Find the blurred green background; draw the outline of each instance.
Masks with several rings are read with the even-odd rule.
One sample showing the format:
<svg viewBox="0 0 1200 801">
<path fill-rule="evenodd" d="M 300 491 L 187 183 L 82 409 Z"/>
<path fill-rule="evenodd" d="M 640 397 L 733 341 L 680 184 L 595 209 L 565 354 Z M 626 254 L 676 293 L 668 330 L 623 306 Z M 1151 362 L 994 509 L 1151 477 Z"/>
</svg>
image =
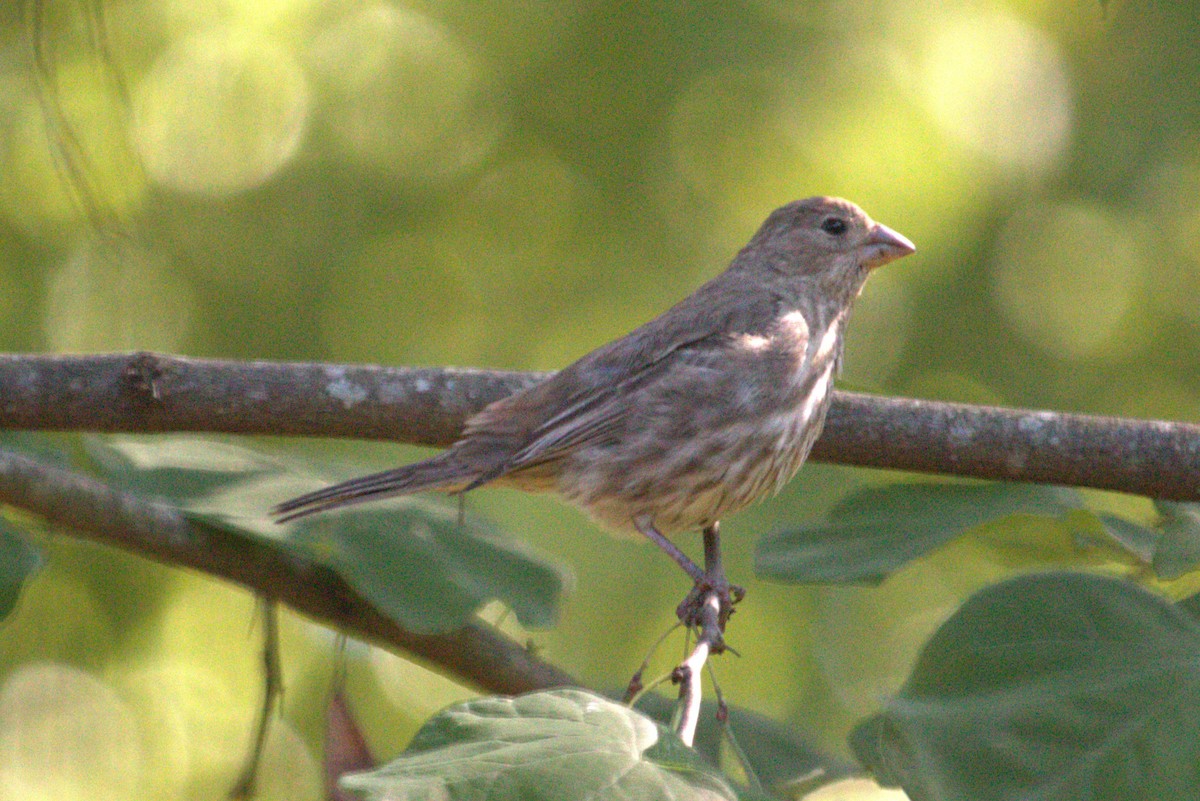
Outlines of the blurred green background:
<svg viewBox="0 0 1200 801">
<path fill-rule="evenodd" d="M 0 7 L 0 350 L 54 352 L 154 349 L 199 356 L 554 369 L 657 314 L 724 266 L 772 208 L 807 194 L 842 194 L 918 243 L 919 254 L 873 276 L 853 316 L 842 385 L 899 395 L 1196 421 L 1200 408 L 1200 15 L 1190 2 L 747 1 L 739 2 L 381 2 L 377 0 L 29 0 Z M 50 561 L 0 632 L 0 798 L 211 798 L 226 790 L 247 744 L 259 687 L 252 601 L 243 592 L 49 534 Z M 728 699 L 799 727 L 821 745 L 844 752 L 843 734 L 901 681 L 917 646 L 964 595 L 1012 569 L 1012 559 L 975 540 L 956 543 L 876 588 L 793 588 L 750 582 L 754 535 L 819 513 L 852 488 L 896 476 L 816 465 L 780 497 L 727 523 L 732 575 L 751 589 L 731 632 L 742 655 L 718 666 Z M 621 685 L 668 622 L 685 582 L 644 543 L 616 541 L 552 499 L 477 492 L 470 505 L 573 568 L 577 581 L 557 630 L 529 633 L 542 654 L 596 687 Z M 322 703 L 334 661 L 331 633 L 292 618 L 285 628 L 286 715 L 269 748 L 267 797 L 318 797 Z M 424 717 L 467 691 L 393 655 L 350 648 L 351 697 L 381 755 L 394 754 Z M 378 445 L 301 443 L 294 446 L 373 469 L 416 453 Z M 1107 495 L 1096 502 L 1144 516 L 1145 504 Z"/>
</svg>

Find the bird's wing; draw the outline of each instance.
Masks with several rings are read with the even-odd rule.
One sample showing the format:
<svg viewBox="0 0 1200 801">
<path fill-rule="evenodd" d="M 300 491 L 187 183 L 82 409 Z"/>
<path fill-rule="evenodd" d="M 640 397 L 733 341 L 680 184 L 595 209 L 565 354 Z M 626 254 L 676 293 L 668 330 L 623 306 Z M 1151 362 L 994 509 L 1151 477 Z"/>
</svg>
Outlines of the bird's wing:
<svg viewBox="0 0 1200 801">
<path fill-rule="evenodd" d="M 482 484 L 501 475 L 537 468 L 560 459 L 576 447 L 602 441 L 616 433 L 637 391 L 669 371 L 679 369 L 703 370 L 719 368 L 723 347 L 734 333 L 758 333 L 774 318 L 775 299 L 766 297 L 748 301 L 743 295 L 736 304 L 721 302 L 722 292 L 711 292 L 712 281 L 672 310 L 642 327 L 589 354 L 536 387 L 492 404 L 469 421 L 463 444 L 498 446 L 508 453 L 476 484 Z M 703 314 L 687 313 L 693 309 L 703 309 Z"/>
<path fill-rule="evenodd" d="M 665 373 L 685 368 L 700 369 L 715 367 L 722 336 L 709 334 L 693 341 L 680 343 L 651 361 L 641 362 L 634 371 L 626 373 L 622 379 L 595 389 L 547 420 L 534 431 L 530 442 L 514 454 L 508 468 L 510 472 L 554 461 L 576 447 L 605 440 L 615 435 L 622 424 L 622 416 L 628 412 L 628 403 L 635 402 L 640 388 L 657 380 Z"/>
</svg>

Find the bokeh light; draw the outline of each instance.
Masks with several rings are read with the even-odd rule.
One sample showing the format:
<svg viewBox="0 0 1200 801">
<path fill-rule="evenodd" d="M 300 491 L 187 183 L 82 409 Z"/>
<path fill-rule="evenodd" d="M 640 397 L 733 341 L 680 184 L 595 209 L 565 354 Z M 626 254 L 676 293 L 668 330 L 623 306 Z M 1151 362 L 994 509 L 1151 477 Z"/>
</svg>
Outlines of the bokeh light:
<svg viewBox="0 0 1200 801">
<path fill-rule="evenodd" d="M 183 191 L 213 194 L 234 192 L 257 186 L 278 172 L 295 154 L 308 121 L 310 101 L 306 77 L 290 51 L 268 39 L 232 30 L 216 30 L 177 41 L 161 55 L 136 90 L 134 135 L 142 158 L 150 177 L 167 187 Z"/>
<path fill-rule="evenodd" d="M 80 352 L 150 348 L 168 351 L 180 350 L 186 342 L 195 305 L 195 294 L 188 282 L 170 269 L 166 260 L 131 243 L 85 242 L 47 278 L 44 328 L 47 347 L 58 352 Z"/>
<path fill-rule="evenodd" d="M 308 61 L 322 88 L 322 122 L 347 158 L 399 178 L 420 179 L 441 178 L 479 164 L 495 145 L 503 128 L 503 109 L 496 95 L 488 90 L 486 73 L 478 57 L 438 21 L 407 8 L 379 3 L 349 14 L 319 34 L 310 48 Z"/>
<path fill-rule="evenodd" d="M 249 711 L 246 707 L 234 706 L 228 687 L 210 670 L 194 660 L 155 658 L 113 670 L 113 683 L 122 697 L 128 699 L 144 743 L 143 761 L 145 774 L 142 790 L 147 796 L 164 799 L 186 797 L 191 787 L 206 784 L 206 778 L 236 769 L 240 755 L 236 740 L 237 729 L 230 725 L 230 711 L 235 722 Z"/>
<path fill-rule="evenodd" d="M 66 801 L 105 798 L 120 799 L 133 798 L 143 775 L 142 746 L 131 709 L 107 685 L 85 672 L 63 664 L 35 663 L 14 670 L 0 686 L 0 798 L 15 801 Z"/>
<path fill-rule="evenodd" d="M 1131 337 L 1131 315 L 1141 292 L 1145 265 L 1139 243 L 1128 221 L 1101 209 L 1080 204 L 1033 204 L 1017 212 L 1006 224 L 997 243 L 992 263 L 996 304 L 1019 336 L 1046 354 L 1078 359 L 1129 355 L 1142 342 L 1140 337 Z"/>
<path fill-rule="evenodd" d="M 698 251 L 734 252 L 773 207 L 813 194 L 842 195 L 855 201 L 870 214 L 921 240 L 922 248 L 968 220 L 983 197 L 972 184 L 963 160 L 936 148 L 936 134 L 912 100 L 905 71 L 895 68 L 896 54 L 889 50 L 862 47 L 861 41 L 844 33 L 809 42 L 812 53 L 806 61 L 709 70 L 686 85 L 671 104 L 665 135 L 675 179 L 661 186 L 660 204 L 684 238 L 702 244 Z M 906 212 L 903 221 L 896 220 L 897 208 Z"/>
<path fill-rule="evenodd" d="M 922 61 L 921 86 L 925 101 L 937 123 L 960 144 L 1003 167 L 1039 175 L 1058 164 L 1064 153 L 1071 129 L 1071 94 L 1065 67 L 1055 43 L 1030 25 L 1001 10 L 978 11 L 971 9 L 953 12 L 950 20 L 929 30 L 930 39 Z"/>
<path fill-rule="evenodd" d="M 142 19 L 137 23 L 139 31 L 159 24 L 174 37 L 186 36 L 199 30 L 212 30 L 220 28 L 261 33 L 273 32 L 280 33 L 319 17 L 330 5 L 323 0 L 219 0 L 197 3 L 190 0 L 155 0 L 149 4 L 141 4 L 144 10 L 147 5 L 157 19 Z M 118 9 L 113 15 L 122 13 Z"/>
</svg>

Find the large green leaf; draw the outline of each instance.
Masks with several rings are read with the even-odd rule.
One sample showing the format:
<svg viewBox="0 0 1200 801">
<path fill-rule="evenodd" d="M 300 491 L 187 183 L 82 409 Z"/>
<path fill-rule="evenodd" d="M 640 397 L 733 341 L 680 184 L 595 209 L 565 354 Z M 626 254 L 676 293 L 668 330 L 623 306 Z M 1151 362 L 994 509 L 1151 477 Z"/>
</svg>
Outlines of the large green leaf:
<svg viewBox="0 0 1200 801">
<path fill-rule="evenodd" d="M 567 578 L 562 571 L 478 519 L 459 520 L 450 511 L 419 499 L 404 499 L 378 509 L 357 509 L 298 521 L 290 541 L 335 570 L 376 607 L 409 629 L 421 633 L 443 632 L 462 627 L 482 604 L 496 597 L 510 607 L 525 627 L 549 627 L 556 621 L 557 604 Z"/>
<path fill-rule="evenodd" d="M 485 602 L 497 598 L 511 608 L 523 625 L 542 628 L 555 623 L 558 601 L 567 580 L 565 572 L 473 515 L 459 516 L 445 506 L 418 498 L 406 498 L 318 515 L 280 527 L 268 515 L 273 504 L 312 488 L 318 480 L 305 467 L 234 445 L 191 437 L 159 437 L 152 440 L 122 437 L 90 445 L 91 454 L 113 482 L 141 493 L 169 499 L 196 520 L 239 535 L 264 538 L 333 569 L 374 606 L 406 628 L 419 633 L 437 633 L 461 628 Z"/>
<path fill-rule="evenodd" d="M 720 767 L 727 775 L 737 777 L 751 773 L 764 787 L 788 797 L 806 789 L 812 789 L 860 772 L 861 768 L 844 759 L 823 752 L 794 727 L 741 708 L 729 706 L 727 722 L 718 720 L 716 703 L 705 700 L 698 720 L 694 748 L 709 761 Z M 638 702 L 638 708 L 662 724 L 668 724 L 677 708 L 677 701 L 649 692 Z"/>
<path fill-rule="evenodd" d="M 883 783 L 901 784 L 913 799 L 988 801 L 992 799 L 1124 801 L 1200 798 L 1200 621 L 1165 600 L 1125 581 L 1081 573 L 1056 572 L 1019 577 L 988 588 L 969 599 L 925 646 L 907 683 L 883 711 L 860 726 L 850 738 L 855 751 Z"/>
<path fill-rule="evenodd" d="M 0 430 L 0 447 L 27 455 L 54 466 L 68 466 L 72 460 L 70 449 L 65 445 L 73 441 L 69 434 L 11 430 Z"/>
<path fill-rule="evenodd" d="M 1176 607 L 1189 614 L 1194 618 L 1200 620 L 1200 593 L 1196 593 L 1185 597 L 1176 602 Z"/>
<path fill-rule="evenodd" d="M 1108 513 L 1100 513 L 1098 517 L 1108 537 L 1127 552 L 1133 555 L 1143 564 L 1150 565 L 1153 561 L 1154 555 L 1162 534 L 1157 530 Z"/>
<path fill-rule="evenodd" d="M 404 754 L 379 770 L 344 777 L 342 786 L 373 800 L 434 799 L 449 801 L 551 801 L 653 799 L 733 799 L 740 796 L 721 775 L 664 728 L 638 712 L 604 698 L 580 690 L 562 689 L 509 698 L 497 697 L 479 699 L 446 709 L 424 725 Z"/>
<path fill-rule="evenodd" d="M 180 435 L 176 436 L 141 437 L 125 436 L 84 438 L 84 445 L 100 472 L 114 483 L 142 494 L 166 499 L 181 505 L 208 497 L 221 488 L 245 483 L 254 477 L 287 473 L 287 466 L 281 459 L 228 442 L 204 437 Z M 264 514 L 270 505 L 263 507 Z"/>
<path fill-rule="evenodd" d="M 981 485 L 914 483 L 860 490 L 844 498 L 823 520 L 768 535 L 758 545 L 755 562 L 757 573 L 766 578 L 790 582 L 846 582 L 877 583 L 899 567 L 931 551 L 973 527 L 1013 514 L 1060 517 L 1080 507 L 1079 495 L 1070 489 L 1040 485 L 994 483 Z"/>
<path fill-rule="evenodd" d="M 1143 562 L 1150 564 L 1158 577 L 1168 580 L 1175 579 L 1200 567 L 1200 504 L 1154 501 L 1160 519 L 1152 526 L 1146 526 L 1110 515 L 1101 516 L 1109 536 L 1137 552 Z"/>
<path fill-rule="evenodd" d="M 25 581 L 42 566 L 43 560 L 41 552 L 20 533 L 4 521 L 0 519 L 0 620 L 6 618 L 14 609 Z"/>
<path fill-rule="evenodd" d="M 26 580 L 39 570 L 45 561 L 40 549 L 33 545 L 25 535 L 6 521 L 0 518 L 0 621 L 7 617 L 14 609 Z M 59 445 L 57 436 L 33 432 L 2 430 L 0 434 L 0 447 L 39 459 L 55 466 L 67 465 L 71 458 Z"/>
<path fill-rule="evenodd" d="M 1200 504 L 1156 501 L 1155 506 L 1161 516 L 1157 529 L 1161 535 L 1154 553 L 1153 567 L 1158 576 L 1168 579 L 1176 578 L 1200 566 Z"/>
</svg>

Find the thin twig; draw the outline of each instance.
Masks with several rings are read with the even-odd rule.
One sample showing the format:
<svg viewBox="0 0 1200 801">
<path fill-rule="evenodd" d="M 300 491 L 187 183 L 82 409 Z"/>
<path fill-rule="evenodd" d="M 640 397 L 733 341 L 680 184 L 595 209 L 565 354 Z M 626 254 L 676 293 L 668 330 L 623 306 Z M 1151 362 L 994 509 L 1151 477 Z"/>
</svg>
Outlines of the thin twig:
<svg viewBox="0 0 1200 801">
<path fill-rule="evenodd" d="M 701 683 L 704 667 L 710 654 L 723 649 L 722 629 L 719 620 L 721 612 L 721 601 L 717 592 L 709 592 L 704 596 L 698 615 L 700 620 L 696 645 L 684 661 L 673 671 L 672 679 L 680 685 L 679 698 L 680 713 L 676 733 L 687 746 L 693 745 L 702 702 L 702 688 Z"/>
<path fill-rule="evenodd" d="M 257 792 L 257 780 L 272 722 L 272 717 L 282 696 L 283 688 L 283 678 L 280 652 L 279 617 L 278 604 L 260 599 L 259 605 L 263 620 L 263 678 L 264 694 L 256 722 L 254 739 L 243 767 L 228 796 L 236 801 L 254 798 Z"/>
<path fill-rule="evenodd" d="M 629 681 L 622 699 L 622 702 L 631 707 L 635 706 L 640 699 L 649 688 L 643 682 L 644 673 L 649 668 L 650 662 L 658 648 L 662 646 L 666 639 L 682 625 L 681 621 L 677 621 L 661 635 L 660 635 L 648 651 L 642 662 Z M 651 686 L 655 686 L 655 681 Z"/>
<path fill-rule="evenodd" d="M 0 355 L 0 428 L 144 433 L 187 431 L 380 439 L 444 447 L 459 437 L 465 419 L 488 403 L 544 379 L 546 374 L 476 370 L 217 361 L 139 353 L 92 356 Z M 837 392 L 813 459 L 847 464 L 1003 480 L 1039 482 L 1114 490 L 1179 501 L 1200 501 L 1200 425 L 1136 420 L 892 398 Z"/>
<path fill-rule="evenodd" d="M 177 567 L 192 568 L 238 584 L 267 599 L 280 602 L 316 620 L 369 641 L 405 650 L 490 692 L 512 694 L 543 688 L 577 684 L 568 674 L 534 657 L 526 650 L 483 624 L 470 624 L 455 632 L 428 636 L 408 631 L 377 611 L 330 570 L 277 547 L 189 521 L 178 509 L 121 492 L 86 476 L 38 462 L 34 458 L 0 449 L 0 501 L 34 513 L 51 523 L 73 529 L 78 535 Z"/>
</svg>

